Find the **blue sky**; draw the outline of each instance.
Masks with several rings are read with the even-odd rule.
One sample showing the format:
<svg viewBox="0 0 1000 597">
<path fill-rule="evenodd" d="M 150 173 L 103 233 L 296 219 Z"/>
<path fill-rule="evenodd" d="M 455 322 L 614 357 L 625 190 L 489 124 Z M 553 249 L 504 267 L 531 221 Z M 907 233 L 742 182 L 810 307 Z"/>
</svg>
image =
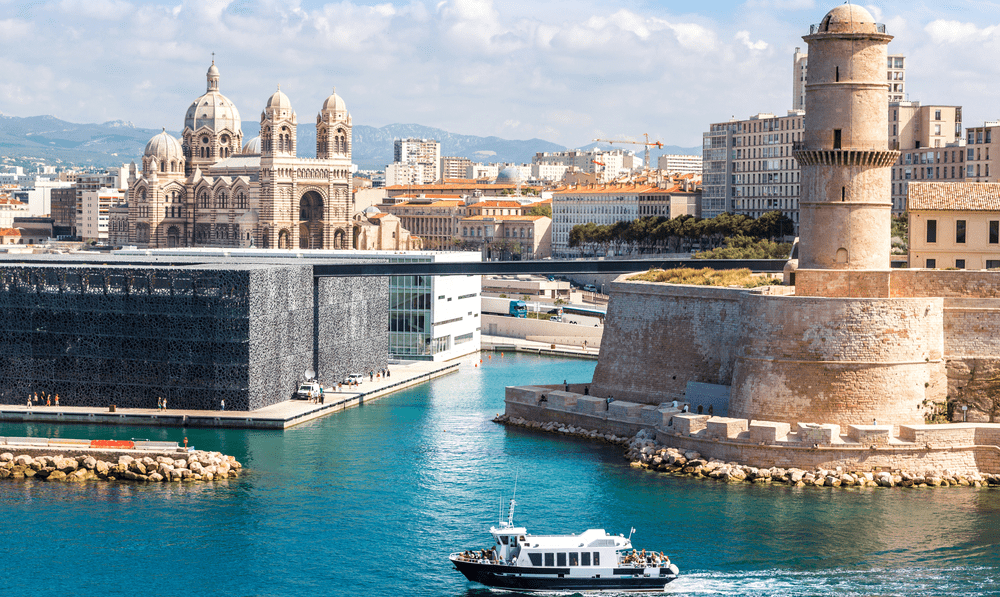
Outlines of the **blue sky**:
<svg viewBox="0 0 1000 597">
<path fill-rule="evenodd" d="M 249 133 L 267 98 L 278 84 L 290 97 L 302 123 L 310 122 L 333 87 L 343 96 L 357 124 L 418 123 L 460 133 L 523 139 L 537 137 L 570 146 L 582 146 L 595 137 L 638 138 L 645 133 L 668 144 L 696 146 L 709 123 L 765 112 L 783 114 L 791 105 L 791 55 L 803 36 L 835 3 L 806 0 L 647 1 L 407 0 L 392 2 L 301 0 L 0 0 L 0 113 L 18 116 L 50 114 L 75 122 L 131 121 L 140 126 L 180 130 L 187 105 L 202 92 L 213 51 L 222 74 L 221 90 L 237 104 Z M 965 0 L 931 2 L 864 2 L 895 37 L 889 51 L 908 56 L 907 87 L 911 101 L 964 105 L 966 127 L 1000 117 L 1000 2 Z"/>
</svg>

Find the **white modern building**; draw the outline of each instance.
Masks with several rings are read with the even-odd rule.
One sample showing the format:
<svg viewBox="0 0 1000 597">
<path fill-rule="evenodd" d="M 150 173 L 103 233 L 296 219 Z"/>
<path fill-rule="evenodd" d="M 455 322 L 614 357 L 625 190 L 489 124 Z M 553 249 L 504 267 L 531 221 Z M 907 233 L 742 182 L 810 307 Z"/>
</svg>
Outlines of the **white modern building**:
<svg viewBox="0 0 1000 597">
<path fill-rule="evenodd" d="M 82 192 L 81 212 L 77 214 L 77 234 L 85 241 L 107 241 L 108 237 L 111 206 L 123 202 L 126 194 L 117 189 L 100 188 L 96 190 L 86 190 Z"/>
<path fill-rule="evenodd" d="M 613 224 L 620 221 L 631 221 L 639 218 L 639 194 L 658 188 L 653 185 L 623 184 L 611 184 L 607 185 L 591 185 L 565 189 L 553 192 L 552 199 L 552 257 L 560 257 L 579 256 L 579 249 L 569 247 L 570 231 L 577 225 L 591 223 L 602 225 Z"/>
<path fill-rule="evenodd" d="M 658 157 L 658 162 L 657 166 L 658 170 L 667 172 L 670 174 L 702 174 L 703 166 L 703 156 L 699 155 L 664 154 Z"/>
</svg>

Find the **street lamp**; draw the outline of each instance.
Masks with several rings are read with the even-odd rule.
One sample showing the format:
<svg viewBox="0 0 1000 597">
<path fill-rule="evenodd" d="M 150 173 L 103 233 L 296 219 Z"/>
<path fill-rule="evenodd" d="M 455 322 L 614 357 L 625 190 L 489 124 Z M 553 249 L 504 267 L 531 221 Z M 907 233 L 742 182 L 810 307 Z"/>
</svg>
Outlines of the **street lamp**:
<svg viewBox="0 0 1000 597">
<path fill-rule="evenodd" d="M 962 406 L 963 416 L 963 422 L 967 422 L 967 414 L 968 408 L 967 404 Z"/>
</svg>

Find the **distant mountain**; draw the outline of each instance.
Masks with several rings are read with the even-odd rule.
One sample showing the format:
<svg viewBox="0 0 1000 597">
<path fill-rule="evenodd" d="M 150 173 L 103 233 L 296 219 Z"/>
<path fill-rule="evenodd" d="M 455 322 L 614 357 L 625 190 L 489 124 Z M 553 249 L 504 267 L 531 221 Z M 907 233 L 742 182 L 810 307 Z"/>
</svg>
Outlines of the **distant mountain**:
<svg viewBox="0 0 1000 597">
<path fill-rule="evenodd" d="M 139 160 L 149 139 L 160 132 L 154 129 L 137 128 L 131 122 L 116 120 L 100 124 L 74 124 L 51 116 L 15 117 L 0 114 L 0 156 L 17 158 L 34 157 L 54 163 L 77 165 L 108 166 Z M 393 162 L 393 140 L 401 138 L 422 138 L 439 140 L 442 156 L 463 156 L 475 161 L 529 163 L 536 152 L 566 151 L 566 147 L 542 139 L 508 140 L 494 136 L 484 137 L 451 133 L 441 129 L 412 124 L 391 124 L 379 128 L 356 124 L 353 129 L 353 160 L 361 169 L 381 169 Z M 305 123 L 298 128 L 299 156 L 315 157 L 315 127 Z M 654 159 L 660 153 L 701 154 L 701 147 L 689 148 L 669 146 L 652 154 Z M 258 130 L 244 130 L 244 140 L 257 136 Z M 616 145 L 628 149 L 642 153 L 642 146 Z M 170 131 L 172 135 L 179 136 L 179 132 Z"/>
</svg>

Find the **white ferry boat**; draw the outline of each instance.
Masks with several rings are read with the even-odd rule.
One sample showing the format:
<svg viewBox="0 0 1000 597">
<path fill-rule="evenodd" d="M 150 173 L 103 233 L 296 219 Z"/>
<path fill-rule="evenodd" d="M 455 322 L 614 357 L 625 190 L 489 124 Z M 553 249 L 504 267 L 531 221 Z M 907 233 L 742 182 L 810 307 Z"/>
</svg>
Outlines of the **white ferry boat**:
<svg viewBox="0 0 1000 597">
<path fill-rule="evenodd" d="M 678 569 L 664 553 L 633 549 L 630 536 L 608 534 L 602 529 L 590 529 L 578 535 L 530 535 L 524 527 L 513 526 L 513 509 L 516 502 L 511 499 L 509 521 L 499 521 L 499 527 L 489 529 L 494 541 L 490 548 L 453 553 L 449 557 L 455 568 L 470 580 L 487 586 L 522 591 L 663 591 L 666 585 L 677 577 Z"/>
</svg>

